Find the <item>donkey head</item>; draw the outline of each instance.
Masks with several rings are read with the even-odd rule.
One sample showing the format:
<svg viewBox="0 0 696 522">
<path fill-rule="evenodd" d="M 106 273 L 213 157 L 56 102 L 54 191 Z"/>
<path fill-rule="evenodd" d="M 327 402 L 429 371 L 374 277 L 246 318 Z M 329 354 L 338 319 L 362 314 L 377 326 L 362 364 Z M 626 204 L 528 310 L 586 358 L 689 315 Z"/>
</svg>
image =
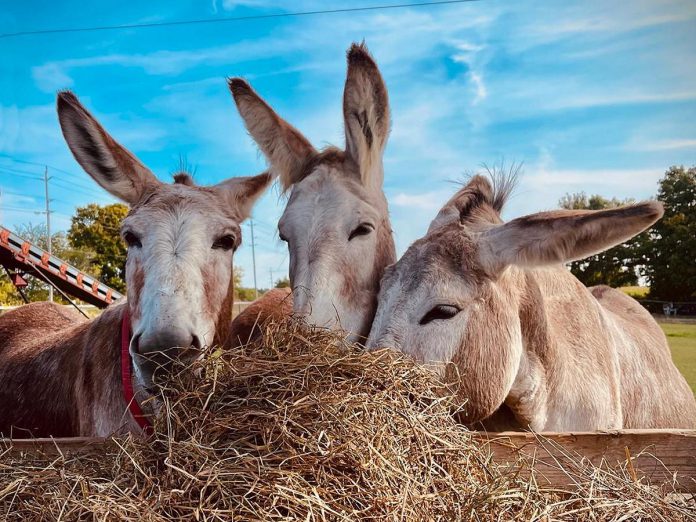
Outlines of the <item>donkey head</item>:
<svg viewBox="0 0 696 522">
<path fill-rule="evenodd" d="M 121 228 L 121 235 L 128 246 L 126 281 L 132 331 L 131 352 L 137 373 L 149 384 L 154 369 L 175 357 L 193 357 L 201 347 L 225 341 L 231 315 L 232 293 L 232 255 L 241 242 L 240 223 L 249 215 L 254 202 L 271 182 L 269 173 L 253 177 L 231 178 L 217 185 L 208 187 L 195 186 L 187 174 L 176 175 L 174 184 L 161 183 L 154 174 L 108 134 L 70 91 L 58 94 L 57 107 L 62 132 L 76 160 L 101 187 L 132 207 Z"/>
<path fill-rule="evenodd" d="M 392 347 L 412 355 L 420 361 L 436 363 L 442 372 L 455 369 L 466 374 L 460 381 L 460 393 L 469 399 L 467 421 L 474 422 L 486 418 L 501 405 L 509 393 L 519 371 L 523 348 L 520 323 L 520 276 L 525 274 L 513 268 L 527 269 L 559 264 L 582 258 L 614 246 L 641 232 L 662 216 L 662 206 L 653 201 L 602 211 L 564 210 L 539 213 L 503 223 L 498 215 L 505 198 L 494 191 L 487 179 L 477 175 L 449 201 L 434 220 L 426 236 L 415 242 L 398 262 L 387 270 L 382 281 L 378 308 L 368 342 L 368 348 Z"/>
<path fill-rule="evenodd" d="M 394 261 L 395 253 L 384 192 L 382 157 L 389 131 L 389 108 L 386 88 L 378 69 L 364 46 L 354 44 L 347 53 L 348 68 L 343 104 L 346 144 L 344 151 L 331 147 L 322 151 L 316 150 L 300 132 L 278 116 L 243 79 L 232 79 L 229 83 L 237 106 L 249 132 L 267 158 L 273 171 L 278 174 L 285 190 L 292 189 L 287 206 L 278 226 L 280 238 L 289 244 L 290 278 L 293 290 L 294 312 L 316 326 L 337 326 L 351 333 L 353 338 L 364 338 L 368 333 L 375 310 L 379 282 L 385 267 Z"/>
</svg>

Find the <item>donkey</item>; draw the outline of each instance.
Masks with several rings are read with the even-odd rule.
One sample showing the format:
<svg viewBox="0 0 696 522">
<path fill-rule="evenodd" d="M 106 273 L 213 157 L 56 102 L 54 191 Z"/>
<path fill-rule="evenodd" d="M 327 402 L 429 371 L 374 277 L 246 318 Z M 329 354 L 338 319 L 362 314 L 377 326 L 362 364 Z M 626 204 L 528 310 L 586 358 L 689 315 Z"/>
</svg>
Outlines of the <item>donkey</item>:
<svg viewBox="0 0 696 522">
<path fill-rule="evenodd" d="M 586 288 L 560 263 L 582 258 L 620 243 L 648 228 L 664 214 L 661 204 L 653 201 L 602 211 L 564 210 L 538 213 L 503 223 L 499 215 L 507 194 L 493 189 L 487 179 L 477 175 L 444 206 L 423 238 L 415 242 L 395 265 L 387 269 L 382 282 L 378 308 L 367 345 L 369 349 L 393 346 L 420 361 L 433 363 L 447 382 L 454 383 L 459 397 L 466 400 L 464 421 L 472 425 L 481 421 L 489 429 L 532 429 L 538 431 L 558 431 L 636 428 L 696 428 L 696 401 L 685 380 L 674 365 L 663 332 L 647 311 L 631 298 L 606 286 Z M 505 420 L 505 412 L 515 417 Z"/>
<path fill-rule="evenodd" d="M 126 432 L 141 433 L 149 427 L 145 415 L 154 411 L 153 401 L 142 402 L 150 397 L 155 370 L 176 359 L 187 361 L 199 356 L 202 347 L 227 341 L 233 296 L 232 257 L 241 240 L 240 224 L 250 213 L 253 203 L 271 183 L 271 174 L 229 179 L 211 187 L 196 186 L 188 175 L 178 174 L 173 185 L 160 182 L 144 165 L 110 136 L 70 91 L 58 93 L 57 108 L 62 132 L 76 160 L 100 186 L 132 207 L 121 225 L 121 234 L 128 247 L 126 270 L 128 301 L 110 307 L 93 321 L 80 320 L 54 303 L 32 303 L 0 316 L 0 435 L 9 436 L 19 434 L 37 436 L 103 436 Z"/>
<path fill-rule="evenodd" d="M 315 326 L 342 328 L 353 340 L 366 339 L 376 308 L 379 283 L 385 267 L 395 261 L 395 250 L 383 187 L 383 154 L 389 133 L 390 121 L 387 90 L 378 68 L 364 45 L 353 44 L 347 54 L 347 76 L 344 89 L 343 108 L 346 142 L 344 151 L 332 146 L 319 151 L 297 130 L 275 113 L 242 78 L 232 78 L 228 84 L 247 129 L 269 162 L 273 172 L 278 174 L 284 191 L 292 190 L 285 210 L 278 224 L 279 236 L 289 247 L 289 273 L 293 294 L 293 312 Z"/>
</svg>

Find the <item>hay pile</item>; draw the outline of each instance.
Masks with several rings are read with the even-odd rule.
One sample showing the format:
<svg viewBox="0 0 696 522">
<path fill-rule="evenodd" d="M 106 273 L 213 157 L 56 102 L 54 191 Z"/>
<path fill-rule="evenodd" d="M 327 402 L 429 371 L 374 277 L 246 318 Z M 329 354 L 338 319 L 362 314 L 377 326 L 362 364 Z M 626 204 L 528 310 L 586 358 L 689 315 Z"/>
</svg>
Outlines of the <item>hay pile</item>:
<svg viewBox="0 0 696 522">
<path fill-rule="evenodd" d="M 588 479 L 585 490 L 577 494 L 542 491 L 534 484 L 499 470 L 464 428 L 452 421 L 454 406 L 430 372 L 391 352 L 364 354 L 328 332 L 311 332 L 297 326 L 270 326 L 262 343 L 231 353 L 212 352 L 195 377 L 190 370 L 180 372 L 162 391 L 163 415 L 157 420 L 155 437 L 147 442 L 129 437 L 115 440 L 105 453 L 30 459 L 0 456 L 0 517 L 4 520 L 347 520 L 686 520 L 695 515 L 693 503 L 614 475 Z"/>
</svg>

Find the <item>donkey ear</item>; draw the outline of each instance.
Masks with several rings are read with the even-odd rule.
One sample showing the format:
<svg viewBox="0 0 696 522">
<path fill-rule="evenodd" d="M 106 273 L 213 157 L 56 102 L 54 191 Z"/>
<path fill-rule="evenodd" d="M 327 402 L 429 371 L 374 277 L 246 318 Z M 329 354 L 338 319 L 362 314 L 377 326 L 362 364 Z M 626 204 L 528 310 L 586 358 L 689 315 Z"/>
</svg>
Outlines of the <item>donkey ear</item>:
<svg viewBox="0 0 696 522">
<path fill-rule="evenodd" d="M 75 95 L 69 91 L 58 92 L 57 103 L 57 111 L 63 135 L 76 160 L 83 168 L 100 186 L 113 195 L 132 206 L 139 201 L 145 192 L 162 184 L 154 175 L 127 150 L 113 139 L 81 104 Z"/>
<path fill-rule="evenodd" d="M 348 69 L 344 92 L 343 107 L 347 155 L 358 167 L 363 185 L 374 190 L 381 191 L 383 183 L 383 166 L 382 157 L 388 138 L 390 126 L 390 116 L 387 89 L 377 66 L 364 44 L 353 44 L 347 54 Z"/>
<path fill-rule="evenodd" d="M 453 222 L 463 222 L 469 217 L 473 210 L 477 209 L 486 202 L 492 202 L 494 193 L 493 187 L 490 182 L 486 177 L 479 175 L 474 175 L 467 184 L 463 187 L 444 205 L 430 225 L 428 230 L 428 234 L 443 226 Z"/>
<path fill-rule="evenodd" d="M 480 236 L 479 247 L 479 259 L 488 274 L 497 274 L 509 265 L 532 267 L 563 263 L 583 258 L 602 251 L 621 243 L 645 230 L 658 220 L 664 214 L 662 204 L 656 201 L 648 201 L 637 204 L 599 211 L 575 210 L 560 210 L 535 214 L 519 218 L 485 232 Z"/>
<path fill-rule="evenodd" d="M 273 180 L 273 176 L 268 172 L 266 172 L 255 176 L 241 177 L 234 177 L 224 181 L 214 186 L 214 188 L 222 191 L 237 215 L 240 221 L 249 217 L 254 204 L 270 185 Z"/>
<path fill-rule="evenodd" d="M 240 114 L 250 134 L 268 160 L 274 173 L 279 175 L 284 191 L 301 180 L 304 165 L 317 151 L 301 133 L 278 115 L 261 97 L 257 95 L 248 83 L 240 78 L 230 78 L 228 84 Z"/>
</svg>

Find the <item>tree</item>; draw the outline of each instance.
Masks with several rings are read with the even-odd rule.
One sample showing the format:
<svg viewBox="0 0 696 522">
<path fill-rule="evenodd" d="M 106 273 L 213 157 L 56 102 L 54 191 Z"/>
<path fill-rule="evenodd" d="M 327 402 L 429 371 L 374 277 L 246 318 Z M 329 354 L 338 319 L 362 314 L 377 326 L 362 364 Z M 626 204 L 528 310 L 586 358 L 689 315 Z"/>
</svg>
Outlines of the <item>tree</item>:
<svg viewBox="0 0 696 522">
<path fill-rule="evenodd" d="M 9 306 L 16 305 L 20 305 L 24 303 L 19 294 L 10 280 L 3 271 L 0 275 L 0 305 L 5 305 Z"/>
<path fill-rule="evenodd" d="M 290 286 L 290 282 L 288 277 L 283 277 L 285 278 L 278 279 L 275 284 L 275 288 L 289 288 Z"/>
<path fill-rule="evenodd" d="M 90 253 L 89 272 L 98 277 L 105 284 L 121 292 L 125 292 L 125 265 L 127 249 L 120 237 L 120 224 L 129 211 L 126 205 L 118 203 L 104 206 L 92 204 L 77 209 L 67 236 L 68 241 L 73 248 L 81 251 Z"/>
<path fill-rule="evenodd" d="M 676 301 L 688 301 L 696 298 L 696 167 L 688 168 L 672 166 L 660 181 L 657 198 L 665 205 L 665 216 L 653 226 L 649 240 L 643 246 L 642 250 L 644 266 L 642 273 L 650 282 L 650 296 L 657 299 Z"/>
<path fill-rule="evenodd" d="M 602 284 L 614 287 L 631 286 L 636 285 L 638 281 L 636 266 L 638 258 L 638 247 L 645 239 L 642 234 L 627 242 L 595 255 L 569 263 L 571 272 L 586 286 L 592 286 Z M 587 196 L 584 192 L 572 194 L 567 194 L 558 202 L 562 208 L 574 210 L 586 209 L 591 210 L 599 210 L 632 203 L 632 200 L 621 201 L 615 198 L 610 200 L 598 195 Z"/>
</svg>

